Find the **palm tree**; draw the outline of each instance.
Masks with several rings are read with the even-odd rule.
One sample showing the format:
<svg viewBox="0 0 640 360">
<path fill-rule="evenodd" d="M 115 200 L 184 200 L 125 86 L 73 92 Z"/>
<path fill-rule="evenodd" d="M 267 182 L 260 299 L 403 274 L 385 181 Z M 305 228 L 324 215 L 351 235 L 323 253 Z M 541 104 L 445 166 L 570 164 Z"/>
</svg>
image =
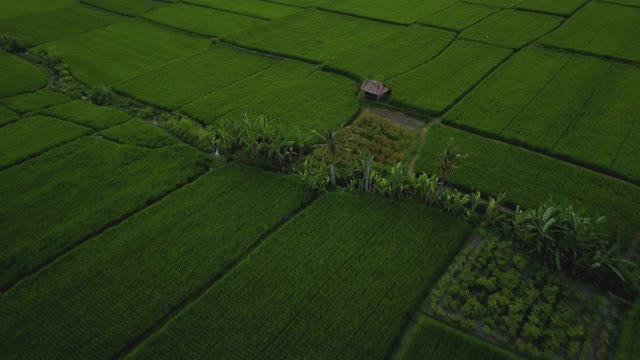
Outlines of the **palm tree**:
<svg viewBox="0 0 640 360">
<path fill-rule="evenodd" d="M 442 197 L 447 179 L 452 170 L 457 168 L 457 163 L 461 160 L 467 157 L 467 154 L 461 154 L 458 150 L 457 146 L 454 139 L 450 138 L 445 145 L 444 151 L 440 154 L 438 159 L 439 163 L 438 167 L 441 181 L 440 188 L 439 198 L 442 199 Z"/>
<path fill-rule="evenodd" d="M 344 137 L 341 132 L 333 131 L 327 131 L 324 136 L 316 131 L 312 131 L 322 139 L 322 143 L 315 146 L 320 148 L 324 156 L 328 157 L 330 168 L 330 174 L 331 184 L 335 187 L 337 182 L 336 178 L 335 165 L 338 155 L 350 152 L 346 145 L 346 144 L 350 139 Z"/>
</svg>

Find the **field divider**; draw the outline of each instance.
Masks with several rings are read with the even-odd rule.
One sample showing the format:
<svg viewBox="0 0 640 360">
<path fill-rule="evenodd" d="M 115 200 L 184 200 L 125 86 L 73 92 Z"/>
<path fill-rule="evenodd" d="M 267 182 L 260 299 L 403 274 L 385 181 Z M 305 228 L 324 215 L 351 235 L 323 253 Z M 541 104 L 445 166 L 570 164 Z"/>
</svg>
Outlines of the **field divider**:
<svg viewBox="0 0 640 360">
<path fill-rule="evenodd" d="M 365 20 L 377 22 L 385 24 L 399 26 L 408 27 L 417 23 L 417 21 L 412 23 L 405 23 L 389 20 L 372 17 L 345 12 L 324 7 L 320 6 L 321 7 L 312 7 L 315 9 L 325 12 L 336 14 L 343 16 L 351 17 Z"/>
<path fill-rule="evenodd" d="M 600 54 L 584 50 L 580 50 L 561 47 L 544 43 L 537 43 L 536 46 L 545 49 L 558 51 L 562 51 L 576 54 L 584 56 L 599 58 L 604 60 L 611 61 L 624 64 L 633 66 L 640 67 L 640 61 L 633 60 L 614 56 L 610 55 Z"/>
<path fill-rule="evenodd" d="M 211 288 L 224 279 L 240 264 L 245 260 L 258 248 L 275 232 L 320 198 L 319 194 L 315 196 L 298 208 L 291 212 L 292 216 L 286 219 L 282 219 L 275 225 L 262 234 L 248 247 L 241 254 L 228 264 L 207 282 L 193 293 L 171 309 L 154 324 L 139 335 L 132 339 L 121 349 L 114 354 L 112 358 L 117 359 L 122 359 L 134 352 L 150 338 L 156 333 L 165 327 L 178 315 L 202 298 Z"/>
<path fill-rule="evenodd" d="M 153 25 L 161 27 L 186 34 L 187 35 L 203 38 L 212 39 L 216 38 L 216 36 L 209 34 L 205 34 L 199 33 L 185 29 L 173 26 L 150 19 L 143 16 L 139 16 L 134 19 L 137 20 L 147 22 Z"/>
<path fill-rule="evenodd" d="M 93 3 L 88 2 L 84 0 L 80 0 L 79 3 L 84 5 L 88 7 L 94 8 L 101 11 L 115 14 L 126 17 L 132 19 L 136 17 L 136 16 L 129 14 L 128 14 L 121 12 L 116 11 L 112 9 L 105 8 Z"/>
<path fill-rule="evenodd" d="M 310 7 L 306 7 L 304 6 L 291 4 L 283 3 L 277 1 L 271 0 L 256 0 L 259 1 L 266 2 L 289 7 L 303 9 L 311 8 Z"/>
<path fill-rule="evenodd" d="M 425 65 L 430 62 L 439 57 L 447 50 L 457 41 L 461 38 L 459 38 L 459 33 L 456 33 L 456 36 L 444 47 L 438 52 L 425 62 L 412 68 L 395 75 L 392 76 L 388 79 L 385 81 L 390 81 L 396 78 L 406 74 L 415 70 Z M 427 25 L 423 25 L 421 26 L 425 26 Z"/>
<path fill-rule="evenodd" d="M 609 1 L 596 0 L 594 1 L 606 4 L 615 5 L 632 8 L 636 9 L 640 8 L 640 5 L 625 4 L 617 2 Z M 588 2 L 590 2 L 589 0 Z"/>
<path fill-rule="evenodd" d="M 273 20 L 273 19 L 265 17 L 260 17 L 262 16 L 248 14 L 235 11 L 221 8 L 209 5 L 202 4 L 190 2 L 191 1 L 185 0 L 187 1 L 181 1 L 180 3 L 192 6 L 194 6 L 202 8 L 215 10 L 232 14 L 247 17 L 256 19 L 260 20 L 269 21 Z"/>
<path fill-rule="evenodd" d="M 251 53 L 274 58 L 281 59 L 287 59 L 301 62 L 309 64 L 318 66 L 322 65 L 322 61 L 314 60 L 298 56 L 275 52 L 255 47 L 246 46 L 236 42 L 219 37 L 215 42 L 228 46 Z"/>
<path fill-rule="evenodd" d="M 0 166 L 0 171 L 6 170 L 15 166 L 17 166 L 28 161 L 38 157 L 52 150 L 59 148 L 75 141 L 81 138 L 93 135 L 88 133 L 86 133 L 73 138 L 51 146 L 47 148 L 17 160 L 11 163 Z M 0 291 L 4 291 L 4 289 L 0 288 Z"/>
</svg>

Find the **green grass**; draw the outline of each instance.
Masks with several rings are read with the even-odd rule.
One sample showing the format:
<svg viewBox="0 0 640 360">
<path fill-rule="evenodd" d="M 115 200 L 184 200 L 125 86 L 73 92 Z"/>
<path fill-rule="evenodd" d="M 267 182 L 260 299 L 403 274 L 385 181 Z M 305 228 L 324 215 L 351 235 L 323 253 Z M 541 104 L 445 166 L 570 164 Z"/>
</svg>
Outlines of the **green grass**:
<svg viewBox="0 0 640 360">
<path fill-rule="evenodd" d="M 101 29 L 70 37 L 43 45 L 47 46 L 54 45 L 62 52 L 64 61 L 69 65 L 73 74 L 82 81 L 92 86 L 99 85 L 110 85 L 154 69 L 171 61 L 191 55 L 204 49 L 210 44 L 209 40 L 181 33 L 142 21 L 131 20 Z"/>
<path fill-rule="evenodd" d="M 71 123 L 43 116 L 37 115 L 36 116 L 25 118 L 0 128 L 0 168 L 6 167 L 37 154 L 41 153 L 51 148 L 91 132 L 90 129 Z"/>
<path fill-rule="evenodd" d="M 267 19 L 275 19 L 287 16 L 295 13 L 301 11 L 301 9 L 294 7 L 281 5 L 276 3 L 257 0 L 188 0 L 187 3 L 196 4 L 229 11 Z"/>
<path fill-rule="evenodd" d="M 198 34 L 210 36 L 220 36 L 232 32 L 236 32 L 265 23 L 263 20 L 218 10 L 205 8 L 200 6 L 196 6 L 180 4 L 158 8 L 142 15 L 144 18 L 177 28 Z"/>
<path fill-rule="evenodd" d="M 83 0 L 87 3 L 106 10 L 121 14 L 132 16 L 138 15 L 154 9 L 161 6 L 166 6 L 166 2 L 147 0 Z"/>
<path fill-rule="evenodd" d="M 514 360 L 519 358 L 511 353 L 497 347 L 489 343 L 463 333 L 427 316 L 419 316 L 412 331 L 408 336 L 407 342 L 398 355 L 398 359 L 426 359 L 441 360 L 458 359 L 481 360 Z"/>
<path fill-rule="evenodd" d="M 120 143 L 144 147 L 155 148 L 159 148 L 175 144 L 177 143 L 176 139 L 164 130 L 149 122 L 137 119 L 133 119 L 122 124 L 100 132 L 100 135 Z"/>
<path fill-rule="evenodd" d="M 565 0 L 561 1 L 553 0 L 526 0 L 520 4 L 516 7 L 519 9 L 531 10 L 541 12 L 557 14 L 562 15 L 570 15 L 572 14 L 585 3 L 589 0 Z"/>
<path fill-rule="evenodd" d="M 217 45 L 205 51 L 184 59 L 177 61 L 116 85 L 116 89 L 143 101 L 155 104 L 170 109 L 176 109 L 211 93 L 226 87 L 277 64 L 279 60 L 246 52 L 222 45 Z"/>
<path fill-rule="evenodd" d="M 91 128 L 97 130 L 105 129 L 122 123 L 126 121 L 130 118 L 128 114 L 122 111 L 109 107 L 105 107 L 93 105 L 85 101 L 77 100 L 72 102 L 42 110 L 40 113 L 47 115 L 74 122 Z"/>
<path fill-rule="evenodd" d="M 619 341 L 618 349 L 615 357 L 619 360 L 630 360 L 635 359 L 640 352 L 640 342 L 638 342 L 638 338 L 640 338 L 640 302 L 636 302 L 625 315 L 622 326 L 622 330 Z"/>
<path fill-rule="evenodd" d="M 47 81 L 43 73 L 38 68 L 16 56 L 10 54 L 0 50 L 0 98 L 3 98 L 39 89 L 45 85 Z"/>
<path fill-rule="evenodd" d="M 363 0 L 338 0 L 333 1 L 321 6 L 321 7 L 341 12 L 370 18 L 379 19 L 406 24 L 411 24 L 423 18 L 438 12 L 457 2 L 457 0 L 430 0 L 432 1 L 416 0 L 373 1 Z"/>
<path fill-rule="evenodd" d="M 109 25 L 127 19 L 121 16 L 80 4 L 70 6 L 58 9 L 51 12 L 30 14 L 0 22 L 0 33 L 8 33 L 17 38 L 19 42 L 28 47 L 34 46 L 72 35 L 82 33 Z"/>
<path fill-rule="evenodd" d="M 563 24 L 560 28 L 544 38 L 542 42 L 548 45 L 602 55 L 640 62 L 640 29 L 637 25 L 640 21 L 640 9 L 636 9 L 626 6 L 621 6 L 599 2 L 590 2 Z"/>
<path fill-rule="evenodd" d="M 281 54 L 285 54 L 319 62 L 333 59 L 338 55 L 350 50 L 354 44 L 360 44 L 373 42 L 399 31 L 402 27 L 316 10 L 306 10 L 290 16 L 275 20 L 260 26 L 254 27 L 246 31 L 230 34 L 224 38 L 239 44 Z"/>
<path fill-rule="evenodd" d="M 517 55 L 497 72 L 491 76 L 453 108 L 445 117 L 449 121 L 554 154 L 558 154 L 579 162 L 611 170 L 618 156 L 640 159 L 634 150 L 620 147 L 639 119 L 640 105 L 636 100 L 640 95 L 636 85 L 640 78 L 640 71 L 634 66 L 615 63 L 597 58 L 543 50 L 525 50 Z M 614 170 L 625 174 L 639 172 L 631 169 L 621 171 Z"/>
<path fill-rule="evenodd" d="M 512 8 L 514 7 L 523 1 L 524 0 L 465 0 L 465 2 L 478 4 L 502 8 Z"/>
<path fill-rule="evenodd" d="M 438 114 L 444 111 L 461 97 L 474 85 L 508 56 L 512 54 L 510 50 L 468 41 L 457 41 L 438 57 L 415 69 L 388 81 L 388 86 L 392 89 L 391 101 L 400 106 L 431 113 Z"/>
<path fill-rule="evenodd" d="M 505 9 L 494 14 L 488 17 L 461 33 L 461 38 L 471 40 L 477 41 L 503 47 L 518 49 L 528 44 L 545 35 L 560 25 L 563 19 L 559 17 L 530 12 Z"/>
<path fill-rule="evenodd" d="M 111 358 L 133 338 L 141 334 L 186 299 L 192 297 L 217 277 L 256 242 L 259 237 L 280 222 L 283 215 L 289 214 L 311 199 L 303 184 L 292 179 L 250 168 L 232 165 L 205 175 L 140 213 L 88 242 L 38 274 L 27 279 L 5 294 L 0 301 L 0 342 L 5 358 Z"/>
<path fill-rule="evenodd" d="M 611 3 L 626 5 L 638 7 L 640 7 L 640 0 L 603 0 L 603 1 Z"/>
<path fill-rule="evenodd" d="M 2 126 L 18 119 L 20 117 L 19 116 L 10 110 L 6 108 L 2 105 L 0 105 L 0 126 Z"/>
<path fill-rule="evenodd" d="M 499 10 L 498 8 L 482 5 L 458 2 L 419 21 L 426 25 L 449 29 L 456 31 L 461 31 L 485 18 Z"/>
<path fill-rule="evenodd" d="M 0 1 L 0 23 L 5 19 L 13 18 L 26 15 L 28 14 L 51 11 L 74 4 L 78 1 L 75 0 L 31 0 L 27 1 Z"/>
<path fill-rule="evenodd" d="M 611 166 L 613 170 L 633 179 L 640 179 L 640 164 L 638 161 L 638 144 L 640 144 L 640 121 L 636 121 L 632 128 L 628 133 L 623 141 L 622 141 L 616 157 Z"/>
<path fill-rule="evenodd" d="M 361 79 L 372 79 L 385 80 L 410 70 L 425 63 L 437 55 L 453 41 L 455 33 L 418 25 L 414 25 L 393 34 L 371 42 L 354 44 L 347 52 L 338 55 L 331 60 L 327 61 L 327 65 L 355 75 Z"/>
<path fill-rule="evenodd" d="M 434 210 L 413 204 L 393 202 L 380 198 L 334 193 L 324 196 L 278 230 L 223 279 L 153 336 L 134 354 L 136 358 L 173 358 L 190 357 L 213 358 L 299 358 L 310 353 L 317 358 L 384 358 L 401 332 L 407 314 L 415 309 L 427 289 L 455 254 L 471 230 L 467 224 Z"/>
<path fill-rule="evenodd" d="M 429 131 L 426 141 L 416 165 L 416 171 L 425 171 L 435 174 L 437 167 L 437 157 L 444 147 L 447 140 L 453 137 L 456 141 L 461 152 L 469 154 L 468 158 L 452 173 L 451 182 L 461 186 L 495 196 L 506 191 L 508 201 L 526 208 L 534 207 L 550 199 L 584 209 L 591 215 L 606 215 L 610 225 L 619 227 L 621 242 L 625 247 L 640 228 L 640 212 L 637 211 L 640 200 L 640 187 L 536 153 L 448 127 L 434 125 Z"/>
<path fill-rule="evenodd" d="M 72 101 L 72 99 L 62 94 L 47 90 L 41 90 L 36 92 L 20 95 L 13 97 L 0 100 L 0 103 L 11 110 L 22 114 L 66 103 Z"/>
<path fill-rule="evenodd" d="M 50 151 L 34 159 L 0 172 L 0 191 L 3 195 L 3 205 L 0 210 L 0 287 L 6 287 L 48 261 L 73 247 L 87 236 L 110 224 L 118 218 L 147 206 L 148 202 L 170 191 L 202 171 L 204 155 L 189 147 L 179 145 L 153 150 L 127 145 L 122 145 L 92 137 L 87 137 Z"/>
</svg>

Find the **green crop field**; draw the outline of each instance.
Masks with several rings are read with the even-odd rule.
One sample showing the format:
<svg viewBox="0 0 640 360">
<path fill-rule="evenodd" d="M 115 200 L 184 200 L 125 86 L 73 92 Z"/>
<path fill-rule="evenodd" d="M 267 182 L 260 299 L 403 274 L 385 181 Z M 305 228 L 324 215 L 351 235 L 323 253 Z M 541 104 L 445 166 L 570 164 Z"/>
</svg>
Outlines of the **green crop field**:
<svg viewBox="0 0 640 360">
<path fill-rule="evenodd" d="M 33 93 L 29 93 L 13 97 L 0 100 L 0 103 L 6 107 L 18 113 L 26 113 L 44 109 L 50 107 L 67 103 L 72 101 L 72 99 L 62 94 L 46 90 L 42 90 Z"/>
<path fill-rule="evenodd" d="M 76 3 L 76 0 L 30 0 L 26 1 L 4 1 L 0 2 L 0 19 L 6 19 L 13 18 L 29 14 L 51 11 Z"/>
<path fill-rule="evenodd" d="M 370 2 L 366 0 L 339 0 L 329 2 L 325 5 L 320 5 L 321 7 L 336 11 L 370 18 L 379 19 L 406 24 L 411 24 L 423 18 L 438 12 L 458 1 L 456 0 L 434 0 L 430 1 L 416 0 L 399 0 L 391 2 L 385 2 L 371 6 Z"/>
<path fill-rule="evenodd" d="M 35 90 L 41 88 L 47 83 L 44 74 L 38 68 L 16 56 L 7 53 L 0 50 L 0 69 L 3 69 L 0 73 L 0 98 L 2 98 Z"/>
<path fill-rule="evenodd" d="M 151 123 L 137 119 L 133 119 L 124 123 L 99 132 L 100 135 L 110 140 L 120 143 L 150 148 L 159 148 L 169 146 L 177 143 L 177 140 L 169 134 Z"/>
<path fill-rule="evenodd" d="M 496 7 L 501 8 L 512 8 L 516 6 L 522 2 L 524 0 L 465 0 L 466 2 L 484 5 Z"/>
<path fill-rule="evenodd" d="M 301 9 L 296 7 L 283 5 L 273 2 L 269 2 L 258 0 L 190 0 L 184 2 L 228 11 L 249 16 L 265 19 L 275 19 L 287 16 L 301 11 Z"/>
<path fill-rule="evenodd" d="M 105 129 L 117 125 L 126 121 L 130 118 L 128 114 L 122 111 L 113 108 L 96 106 L 83 101 L 75 101 L 45 109 L 39 112 L 46 115 L 77 123 L 91 128 L 96 130 Z"/>
<path fill-rule="evenodd" d="M 454 31 L 461 31 L 471 26 L 499 10 L 498 8 L 470 3 L 456 2 L 456 3 L 422 19 L 420 22 L 428 26 L 433 26 L 441 28 L 450 29 Z"/>
<path fill-rule="evenodd" d="M 1 105 L 0 106 L 0 126 L 2 126 L 13 121 L 19 119 L 18 115 Z"/>
<path fill-rule="evenodd" d="M 97 8 L 106 10 L 114 13 L 132 16 L 141 14 L 161 6 L 164 6 L 172 1 L 163 2 L 152 0 L 83 0 L 84 3 L 91 5 Z"/>
<path fill-rule="evenodd" d="M 519 9 L 527 10 L 545 13 L 550 13 L 562 15 L 571 15 L 589 0 L 566 0 L 562 1 L 550 0 L 525 0 L 516 7 Z"/>
</svg>

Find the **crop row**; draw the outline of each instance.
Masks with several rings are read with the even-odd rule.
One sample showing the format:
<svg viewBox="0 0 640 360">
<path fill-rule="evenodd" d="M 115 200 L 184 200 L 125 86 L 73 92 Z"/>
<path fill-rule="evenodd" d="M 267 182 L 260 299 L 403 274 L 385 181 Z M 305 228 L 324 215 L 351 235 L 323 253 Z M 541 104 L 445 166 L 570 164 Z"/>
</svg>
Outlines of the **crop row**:
<svg viewBox="0 0 640 360">
<path fill-rule="evenodd" d="M 152 10 L 158 7 L 164 6 L 171 1 L 138 0 L 133 1 L 131 0 L 82 0 L 82 2 L 92 5 L 96 7 L 116 13 L 131 16 L 139 15 Z"/>
<path fill-rule="evenodd" d="M 389 21 L 397 23 L 408 24 L 412 24 L 423 18 L 438 12 L 457 2 L 457 0 L 435 0 L 429 1 L 413 0 L 380 1 L 373 3 L 366 0 L 341 0 L 329 2 L 321 6 L 327 9 L 359 16 Z"/>
<path fill-rule="evenodd" d="M 589 0 L 566 0 L 562 1 L 550 0 L 526 0 L 517 6 L 518 9 L 528 10 L 545 13 L 550 13 L 568 16 L 572 14 L 585 3 Z"/>
<path fill-rule="evenodd" d="M 0 100 L 0 103 L 12 111 L 22 114 L 35 111 L 62 104 L 72 101 L 72 99 L 62 94 L 46 90 L 42 90 L 35 92 L 16 96 Z"/>
<path fill-rule="evenodd" d="M 176 144 L 176 139 L 162 129 L 149 122 L 137 119 L 133 119 L 124 123 L 100 132 L 100 135 L 117 142 L 144 147 L 154 148 L 158 148 Z"/>
<path fill-rule="evenodd" d="M 42 87 L 46 84 L 46 79 L 43 73 L 35 66 L 15 56 L 0 50 L 0 98 L 3 98 L 35 90 Z"/>
<path fill-rule="evenodd" d="M 188 308 L 177 316 L 133 354 L 136 358 L 208 357 L 213 358 L 300 358 L 310 353 L 319 358 L 383 358 L 401 331 L 407 314 L 416 307 L 427 289 L 454 255 L 471 229 L 464 223 L 441 213 L 412 204 L 394 202 L 380 198 L 334 193 L 323 196 L 272 235 L 231 272 Z"/>
<path fill-rule="evenodd" d="M 296 7 L 283 5 L 273 2 L 268 2 L 257 0 L 188 0 L 183 2 L 185 2 L 229 11 L 250 16 L 268 19 L 275 19 L 287 16 L 295 13 L 301 11 L 301 9 Z"/>
<path fill-rule="evenodd" d="M 39 112 L 39 113 L 77 123 L 84 126 L 97 130 L 105 129 L 122 123 L 129 120 L 130 116 L 125 112 L 109 107 L 104 107 L 93 105 L 85 101 L 77 100 L 68 103 L 44 109 Z"/>
</svg>

